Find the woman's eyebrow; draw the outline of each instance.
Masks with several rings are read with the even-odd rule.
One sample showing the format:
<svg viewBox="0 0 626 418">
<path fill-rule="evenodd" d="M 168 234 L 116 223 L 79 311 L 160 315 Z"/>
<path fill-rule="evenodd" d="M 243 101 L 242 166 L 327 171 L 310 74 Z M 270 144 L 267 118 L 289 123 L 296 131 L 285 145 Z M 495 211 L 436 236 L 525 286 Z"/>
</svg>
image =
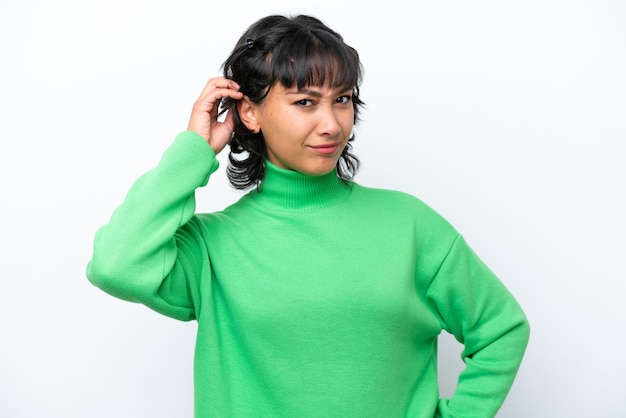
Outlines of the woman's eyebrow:
<svg viewBox="0 0 626 418">
<path fill-rule="evenodd" d="M 286 94 L 295 95 L 304 94 L 313 96 L 317 97 L 321 97 L 322 93 L 319 91 L 314 89 L 308 88 L 304 88 L 302 89 L 291 89 L 286 91 Z"/>
<path fill-rule="evenodd" d="M 298 89 L 291 89 L 287 91 L 286 90 L 286 94 L 296 95 L 299 94 L 303 94 L 310 95 L 316 97 L 322 97 L 323 93 L 318 90 L 310 88 L 304 87 L 306 88 Z M 336 91 L 339 93 L 343 93 L 347 92 L 351 90 L 351 88 L 347 88 L 343 89 L 337 89 Z"/>
</svg>

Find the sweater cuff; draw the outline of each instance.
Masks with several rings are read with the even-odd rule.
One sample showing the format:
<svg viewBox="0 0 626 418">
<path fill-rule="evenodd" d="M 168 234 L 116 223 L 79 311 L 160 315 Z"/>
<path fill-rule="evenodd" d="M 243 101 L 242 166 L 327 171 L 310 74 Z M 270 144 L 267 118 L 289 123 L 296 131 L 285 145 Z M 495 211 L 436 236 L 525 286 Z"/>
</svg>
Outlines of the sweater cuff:
<svg viewBox="0 0 626 418">
<path fill-rule="evenodd" d="M 176 137 L 171 147 L 176 152 L 183 152 L 190 165 L 197 163 L 206 168 L 205 176 L 199 187 L 205 186 L 208 182 L 210 175 L 218 169 L 219 165 L 216 155 L 211 146 L 207 143 L 205 139 L 195 132 L 191 131 L 181 131 Z"/>
</svg>

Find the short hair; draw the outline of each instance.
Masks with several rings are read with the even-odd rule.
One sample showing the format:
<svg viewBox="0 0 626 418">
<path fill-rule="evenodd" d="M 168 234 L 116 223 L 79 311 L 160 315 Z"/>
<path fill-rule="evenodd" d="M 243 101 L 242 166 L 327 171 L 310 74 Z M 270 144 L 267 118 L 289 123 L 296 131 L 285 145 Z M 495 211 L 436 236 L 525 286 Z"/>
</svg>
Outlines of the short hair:
<svg viewBox="0 0 626 418">
<path fill-rule="evenodd" d="M 359 122 L 359 111 L 364 105 L 359 96 L 359 89 L 362 79 L 362 66 L 357 51 L 345 43 L 341 35 L 331 29 L 318 19 L 307 15 L 288 16 L 270 15 L 255 22 L 245 31 L 222 66 L 224 76 L 238 83 L 241 91 L 254 103 L 261 103 L 277 81 L 287 88 L 326 85 L 332 88 L 344 87 L 353 91 L 354 123 Z M 252 132 L 242 123 L 233 99 L 224 98 L 221 103 L 221 113 L 229 110 L 233 112 L 234 131 L 229 143 L 230 148 L 227 175 L 232 186 L 238 189 L 245 189 L 260 184 L 265 174 L 265 163 L 267 152 L 262 132 Z M 346 182 L 353 178 L 359 167 L 359 159 L 350 152 L 355 135 L 354 130 L 337 163 L 337 175 Z"/>
</svg>

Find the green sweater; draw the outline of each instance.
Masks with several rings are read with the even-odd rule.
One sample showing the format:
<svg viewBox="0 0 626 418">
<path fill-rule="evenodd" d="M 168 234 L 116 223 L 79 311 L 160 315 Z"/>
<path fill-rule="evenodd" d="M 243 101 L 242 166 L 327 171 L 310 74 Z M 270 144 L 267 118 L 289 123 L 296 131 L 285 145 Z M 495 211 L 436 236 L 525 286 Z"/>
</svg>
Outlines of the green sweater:
<svg viewBox="0 0 626 418">
<path fill-rule="evenodd" d="M 404 193 L 343 184 L 334 173 L 314 178 L 268 164 L 263 184 L 223 211 L 209 214 L 195 214 L 195 190 L 205 185 L 218 164 L 211 147 L 193 132 L 182 132 L 164 154 L 159 164 L 136 181 L 122 204 L 113 214 L 109 223 L 98 230 L 87 274 L 92 283 L 114 296 L 143 304 L 161 313 L 180 320 L 196 320 L 198 325 L 195 355 L 195 417 L 200 418 L 280 417 L 295 418 L 494 417 L 509 391 L 525 351 L 529 334 L 527 318 L 507 289 L 477 257 L 454 228 L 420 200 Z M 466 365 L 452 399 L 440 399 L 437 378 L 437 336 L 444 329 L 464 344 L 463 358 Z"/>
</svg>

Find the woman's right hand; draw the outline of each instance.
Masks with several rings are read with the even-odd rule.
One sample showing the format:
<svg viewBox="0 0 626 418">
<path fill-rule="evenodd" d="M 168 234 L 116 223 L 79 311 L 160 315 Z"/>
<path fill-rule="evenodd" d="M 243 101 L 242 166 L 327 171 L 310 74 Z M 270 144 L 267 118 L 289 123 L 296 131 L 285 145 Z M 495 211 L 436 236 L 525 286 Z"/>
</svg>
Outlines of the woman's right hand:
<svg viewBox="0 0 626 418">
<path fill-rule="evenodd" d="M 234 100 L 239 100 L 243 97 L 243 93 L 239 92 L 240 86 L 235 82 L 224 77 L 216 77 L 210 79 L 204 88 L 201 94 L 194 104 L 187 129 L 197 133 L 205 139 L 213 149 L 216 155 L 227 145 L 231 137 L 233 130 L 232 112 L 228 111 L 223 121 L 219 122 L 217 118 L 221 99 L 225 97 L 229 97 Z"/>
</svg>

